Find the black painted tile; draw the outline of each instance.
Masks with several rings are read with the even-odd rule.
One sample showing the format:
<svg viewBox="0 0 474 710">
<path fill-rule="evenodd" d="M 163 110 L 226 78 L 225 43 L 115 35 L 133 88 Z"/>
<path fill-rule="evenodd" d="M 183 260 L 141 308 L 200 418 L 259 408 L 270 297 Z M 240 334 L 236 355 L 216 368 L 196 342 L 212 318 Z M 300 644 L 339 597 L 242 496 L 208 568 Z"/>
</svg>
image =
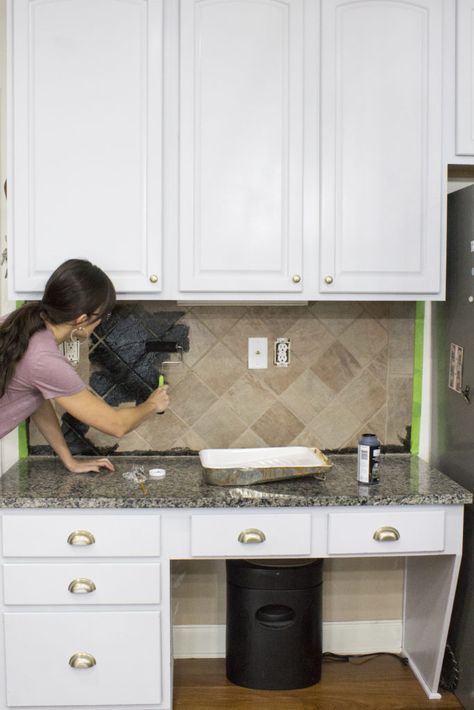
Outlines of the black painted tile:
<svg viewBox="0 0 474 710">
<path fill-rule="evenodd" d="M 109 392 L 109 391 L 115 384 L 111 374 L 104 370 L 98 370 L 96 371 L 92 371 L 90 377 L 89 381 L 89 385 L 94 391 L 98 395 L 102 397 Z"/>
<path fill-rule="evenodd" d="M 110 318 L 100 324 L 91 336 L 91 348 L 89 354 L 92 370 L 89 384 L 92 390 L 111 406 L 117 406 L 126 402 L 142 403 L 158 385 L 158 375 L 165 360 L 176 359 L 176 354 L 164 353 L 146 352 L 146 342 L 150 340 L 158 340 L 177 343 L 185 351 L 189 351 L 189 327 L 178 322 L 185 313 L 178 311 L 165 311 L 153 313 L 146 311 L 142 306 L 133 304 L 117 304 Z M 112 454 L 119 443 L 108 449 L 98 448 L 86 437 L 89 427 L 66 413 L 62 420 L 62 428 L 67 442 L 73 454 L 77 455 L 102 456 Z"/>
<path fill-rule="evenodd" d="M 93 342 L 104 337 L 109 333 L 130 314 L 130 307 L 122 304 L 116 305 L 109 318 L 101 322 L 95 329 L 91 337 Z"/>
<path fill-rule="evenodd" d="M 144 325 L 147 327 L 156 338 L 164 340 L 172 340 L 168 332 L 184 315 L 184 312 L 174 311 L 176 312 L 166 312 L 152 313 L 144 311 L 140 316 L 143 320 Z"/>
<path fill-rule="evenodd" d="M 98 450 L 96 448 L 85 436 L 85 431 L 87 431 L 89 427 L 83 424 L 66 413 L 63 415 L 61 428 L 66 442 L 70 450 L 73 455 L 78 455 L 95 456 L 99 454 Z"/>
<path fill-rule="evenodd" d="M 118 384 L 105 395 L 104 399 L 110 406 L 117 406 L 122 403 L 131 402 L 136 404 L 140 404 L 148 398 L 152 390 L 140 379 L 133 373 L 130 373 L 130 376 L 124 381 Z"/>
<path fill-rule="evenodd" d="M 111 379 L 112 383 L 116 383 L 126 378 L 131 369 L 129 365 L 125 363 L 107 346 L 103 343 L 99 343 L 91 352 L 89 357 L 92 365 L 94 373 L 102 372 Z"/>
</svg>

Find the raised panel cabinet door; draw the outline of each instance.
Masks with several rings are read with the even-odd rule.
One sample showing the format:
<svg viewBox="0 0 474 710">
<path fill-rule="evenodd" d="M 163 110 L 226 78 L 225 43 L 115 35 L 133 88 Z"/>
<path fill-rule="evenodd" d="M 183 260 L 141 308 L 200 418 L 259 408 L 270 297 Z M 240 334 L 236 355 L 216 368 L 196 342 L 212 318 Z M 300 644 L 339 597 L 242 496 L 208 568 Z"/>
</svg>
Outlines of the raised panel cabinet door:
<svg viewBox="0 0 474 710">
<path fill-rule="evenodd" d="M 303 0 L 183 0 L 181 8 L 180 61 L 181 74 L 180 121 L 180 201 L 179 292 L 279 292 L 298 293 L 302 290 L 303 172 Z"/>
<path fill-rule="evenodd" d="M 54 268 L 66 259 L 74 257 L 90 259 L 109 274 L 119 292 L 159 292 L 161 288 L 161 240 L 162 0 L 9 0 L 11 51 L 9 197 L 11 217 L 9 228 L 13 243 L 13 294 L 41 292 L 47 278 Z"/>
<path fill-rule="evenodd" d="M 8 707 L 107 706 L 118 708 L 124 705 L 158 705 L 162 700 L 160 611 L 106 612 L 83 612 L 62 613 L 5 613 L 6 691 Z"/>
<path fill-rule="evenodd" d="M 322 3 L 321 34 L 322 53 L 321 234 L 320 292 L 325 293 L 343 293 L 389 295 L 441 297 L 443 290 L 444 241 L 442 138 L 442 38 L 443 0 L 326 0 Z"/>
<path fill-rule="evenodd" d="M 457 0 L 456 11 L 456 154 L 461 155 L 474 155 L 474 0 Z"/>
</svg>

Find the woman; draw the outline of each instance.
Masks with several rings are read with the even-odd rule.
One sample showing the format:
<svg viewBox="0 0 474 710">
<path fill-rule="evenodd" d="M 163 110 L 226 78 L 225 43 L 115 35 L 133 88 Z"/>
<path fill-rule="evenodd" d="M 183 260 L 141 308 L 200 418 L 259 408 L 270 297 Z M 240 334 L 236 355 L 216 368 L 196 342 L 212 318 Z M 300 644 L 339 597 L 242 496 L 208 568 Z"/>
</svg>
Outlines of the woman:
<svg viewBox="0 0 474 710">
<path fill-rule="evenodd" d="M 48 280 L 41 302 L 27 302 L 0 322 L 0 438 L 10 432 L 22 421 L 31 416 L 39 430 L 70 472 L 80 473 L 104 469 L 115 470 L 109 459 L 75 460 L 71 454 L 62 434 L 57 417 L 51 402 L 53 400 L 75 418 L 107 434 L 119 437 L 134 429 L 146 418 L 165 410 L 169 403 L 166 385 L 153 391 L 146 401 L 136 406 L 113 408 L 90 392 L 70 363 L 59 351 L 58 345 L 67 340 L 86 340 L 101 321 L 108 316 L 115 303 L 115 290 L 108 276 L 97 267 L 85 260 L 71 259 L 60 265 Z"/>
</svg>

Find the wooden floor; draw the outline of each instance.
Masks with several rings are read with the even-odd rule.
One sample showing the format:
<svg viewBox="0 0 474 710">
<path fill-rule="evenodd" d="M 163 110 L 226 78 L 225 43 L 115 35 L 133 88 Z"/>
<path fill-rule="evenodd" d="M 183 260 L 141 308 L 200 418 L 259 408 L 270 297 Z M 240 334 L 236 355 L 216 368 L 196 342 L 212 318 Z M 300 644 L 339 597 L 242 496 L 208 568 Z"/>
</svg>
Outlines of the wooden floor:
<svg viewBox="0 0 474 710">
<path fill-rule="evenodd" d="M 357 665 L 351 663 L 323 662 L 321 682 L 309 688 L 289 691 L 273 691 L 251 690 L 234 685 L 227 680 L 225 674 L 225 659 L 196 659 L 176 660 L 174 668 L 174 710 L 238 710 L 250 708 L 261 710 L 378 710 L 444 710 L 463 707 L 452 693 L 443 693 L 441 700 L 429 701 L 409 668 L 403 666 L 396 658 L 381 656 Z"/>
</svg>

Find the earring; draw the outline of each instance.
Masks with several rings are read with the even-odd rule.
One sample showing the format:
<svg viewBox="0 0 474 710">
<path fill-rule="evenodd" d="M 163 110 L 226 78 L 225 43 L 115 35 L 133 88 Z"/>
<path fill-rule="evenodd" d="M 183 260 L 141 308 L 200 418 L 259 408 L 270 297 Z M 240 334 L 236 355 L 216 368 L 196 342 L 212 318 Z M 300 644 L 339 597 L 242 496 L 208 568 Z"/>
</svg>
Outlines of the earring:
<svg viewBox="0 0 474 710">
<path fill-rule="evenodd" d="M 69 338 L 70 336 L 70 341 L 73 343 L 79 343 L 81 342 L 77 334 L 80 334 L 83 329 L 83 327 L 79 326 L 78 328 L 74 328 L 71 332 Z"/>
</svg>

